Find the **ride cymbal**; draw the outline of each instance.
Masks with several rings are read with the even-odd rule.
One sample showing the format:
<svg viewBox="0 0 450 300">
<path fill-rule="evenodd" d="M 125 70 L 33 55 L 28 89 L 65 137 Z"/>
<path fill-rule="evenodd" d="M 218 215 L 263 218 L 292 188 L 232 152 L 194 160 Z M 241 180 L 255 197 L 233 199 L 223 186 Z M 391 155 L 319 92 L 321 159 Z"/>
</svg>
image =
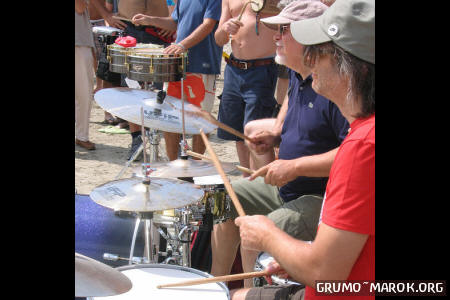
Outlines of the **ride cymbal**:
<svg viewBox="0 0 450 300">
<path fill-rule="evenodd" d="M 141 106 L 144 111 L 144 126 L 163 131 L 177 133 L 182 133 L 182 100 L 170 96 L 166 96 L 162 104 L 157 103 L 157 93 L 152 91 L 119 87 L 121 88 L 105 88 L 95 93 L 94 98 L 98 105 L 108 112 L 124 120 L 137 124 L 142 124 L 141 115 Z M 202 110 L 186 101 L 184 104 L 185 134 L 198 134 L 201 128 L 206 134 L 212 131 L 218 127 L 196 114 Z"/>
</svg>

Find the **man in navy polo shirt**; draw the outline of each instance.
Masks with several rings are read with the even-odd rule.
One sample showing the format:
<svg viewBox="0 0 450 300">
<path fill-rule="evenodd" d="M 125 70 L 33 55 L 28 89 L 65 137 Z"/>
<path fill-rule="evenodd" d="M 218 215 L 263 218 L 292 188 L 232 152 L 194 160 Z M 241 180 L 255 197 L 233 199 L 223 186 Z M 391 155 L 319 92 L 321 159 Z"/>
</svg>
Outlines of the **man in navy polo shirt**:
<svg viewBox="0 0 450 300">
<path fill-rule="evenodd" d="M 244 210 L 247 215 L 266 214 L 282 229 L 294 237 L 306 241 L 314 240 L 329 172 L 338 148 L 348 132 L 349 125 L 335 104 L 315 92 L 311 87 L 312 77 L 310 68 L 303 64 L 303 46 L 295 41 L 289 31 L 289 24 L 294 21 L 315 17 L 321 14 L 328 7 L 319 1 L 299 0 L 288 4 L 277 16 L 261 19 L 266 26 L 279 32 L 274 37 L 277 48 L 276 62 L 290 67 L 288 98 L 284 101 L 277 119 L 265 119 L 249 122 L 246 127 L 246 133 L 256 141 L 248 146 L 259 154 L 267 164 L 258 169 L 249 179 L 243 179 L 232 182 L 232 186 Z M 240 241 L 239 228 L 233 223 L 238 214 L 232 206 L 231 220 L 215 226 L 212 236 L 212 265 L 211 274 L 215 276 L 229 274 Z M 253 271 L 257 253 L 241 249 L 241 253 L 244 272 Z M 279 159 L 274 160 L 273 147 L 279 145 Z M 244 286 L 248 287 L 252 286 L 252 280 L 246 280 Z"/>
</svg>

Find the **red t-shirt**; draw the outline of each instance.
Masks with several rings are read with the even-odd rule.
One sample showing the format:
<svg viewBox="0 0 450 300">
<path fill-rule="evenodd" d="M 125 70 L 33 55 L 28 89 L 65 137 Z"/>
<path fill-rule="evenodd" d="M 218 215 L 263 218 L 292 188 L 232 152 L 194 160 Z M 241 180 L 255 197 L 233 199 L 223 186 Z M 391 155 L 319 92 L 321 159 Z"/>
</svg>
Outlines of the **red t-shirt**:
<svg viewBox="0 0 450 300">
<path fill-rule="evenodd" d="M 375 114 L 370 117 L 356 120 L 350 125 L 351 129 L 338 151 L 331 169 L 321 214 L 321 222 L 338 229 L 369 235 L 360 255 L 354 265 L 347 280 L 375 280 Z M 316 296 L 315 289 L 308 286 L 305 291 L 305 300 L 318 299 L 338 299 L 338 296 Z M 351 296 L 351 299 L 372 299 L 375 297 Z"/>
</svg>

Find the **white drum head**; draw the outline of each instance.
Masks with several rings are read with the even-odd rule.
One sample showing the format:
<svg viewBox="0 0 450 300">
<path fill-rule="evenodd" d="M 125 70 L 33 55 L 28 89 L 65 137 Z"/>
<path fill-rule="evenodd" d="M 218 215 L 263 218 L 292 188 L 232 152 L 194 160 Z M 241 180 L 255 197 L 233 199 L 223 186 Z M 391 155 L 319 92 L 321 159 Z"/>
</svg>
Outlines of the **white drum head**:
<svg viewBox="0 0 450 300">
<path fill-rule="evenodd" d="M 219 175 L 209 175 L 211 176 L 207 176 L 193 177 L 194 183 L 195 184 L 200 186 L 209 185 L 215 185 L 224 184 L 222 177 Z"/>
<path fill-rule="evenodd" d="M 133 286 L 128 292 L 118 295 L 109 297 L 93 298 L 100 300 L 106 299 L 123 300 L 147 300 L 151 299 L 174 300 L 223 300 L 229 299 L 229 291 L 223 283 L 213 283 L 181 287 L 164 288 L 160 289 L 156 288 L 157 285 L 172 283 L 189 280 L 210 277 L 209 274 L 190 268 L 173 265 L 148 264 L 129 267 L 123 267 L 117 268 L 132 281 Z"/>
</svg>

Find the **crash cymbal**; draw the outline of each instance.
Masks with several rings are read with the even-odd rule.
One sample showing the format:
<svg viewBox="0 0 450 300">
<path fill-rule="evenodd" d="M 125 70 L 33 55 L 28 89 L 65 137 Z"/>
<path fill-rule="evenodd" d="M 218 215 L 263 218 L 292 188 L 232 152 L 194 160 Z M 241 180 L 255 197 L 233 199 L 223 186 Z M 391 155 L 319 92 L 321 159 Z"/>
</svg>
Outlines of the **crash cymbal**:
<svg viewBox="0 0 450 300">
<path fill-rule="evenodd" d="M 197 202 L 203 197 L 204 192 L 192 183 L 173 178 L 166 178 L 152 177 L 149 185 L 143 183 L 143 178 L 135 177 L 122 179 L 112 181 L 94 188 L 89 197 L 95 202 L 103 206 L 116 210 L 138 212 L 144 212 L 157 211 L 183 207 Z"/>
<path fill-rule="evenodd" d="M 187 159 L 179 159 L 181 158 L 168 162 L 160 162 L 150 163 L 150 169 L 157 169 L 150 173 L 150 177 L 164 177 L 168 178 L 187 177 L 197 177 L 217 174 L 217 170 L 212 162 L 205 161 L 201 160 Z M 222 168 L 223 166 L 225 172 L 232 172 L 237 168 L 231 163 L 222 163 Z M 135 176 L 139 177 L 143 177 L 142 167 L 137 167 L 133 169 L 133 171 Z"/>
<path fill-rule="evenodd" d="M 77 253 L 75 253 L 75 297 L 98 297 L 118 295 L 129 291 L 132 287 L 132 283 L 129 278 L 117 270 L 107 265 L 85 256 Z"/>
<path fill-rule="evenodd" d="M 178 133 L 182 133 L 182 100 L 170 96 L 166 96 L 163 103 L 159 104 L 156 100 L 156 92 L 145 90 L 120 87 L 121 88 L 105 88 L 95 93 L 94 98 L 98 105 L 108 112 L 127 121 L 137 124 L 142 124 L 141 115 L 141 107 L 143 107 L 144 113 L 144 126 L 151 128 L 168 132 Z M 185 101 L 184 105 L 185 131 L 186 134 L 198 134 L 201 128 L 206 134 L 212 131 L 218 127 L 203 118 L 194 114 L 200 112 L 199 108 Z"/>
</svg>

